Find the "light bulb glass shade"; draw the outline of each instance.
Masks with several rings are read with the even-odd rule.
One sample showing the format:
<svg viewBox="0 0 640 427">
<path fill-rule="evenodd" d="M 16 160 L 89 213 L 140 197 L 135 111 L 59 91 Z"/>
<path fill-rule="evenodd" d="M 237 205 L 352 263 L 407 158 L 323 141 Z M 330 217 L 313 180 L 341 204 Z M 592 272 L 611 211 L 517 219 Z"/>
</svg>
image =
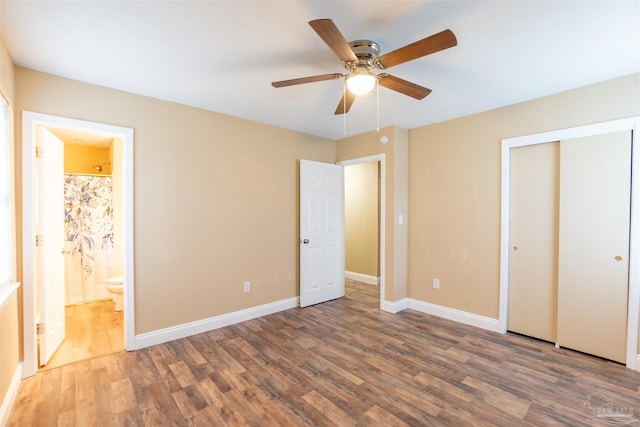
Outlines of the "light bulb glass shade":
<svg viewBox="0 0 640 427">
<path fill-rule="evenodd" d="M 375 76 L 368 72 L 359 73 L 353 74 L 347 77 L 346 84 L 349 91 L 356 95 L 363 95 L 369 92 L 374 88 L 376 80 Z"/>
</svg>

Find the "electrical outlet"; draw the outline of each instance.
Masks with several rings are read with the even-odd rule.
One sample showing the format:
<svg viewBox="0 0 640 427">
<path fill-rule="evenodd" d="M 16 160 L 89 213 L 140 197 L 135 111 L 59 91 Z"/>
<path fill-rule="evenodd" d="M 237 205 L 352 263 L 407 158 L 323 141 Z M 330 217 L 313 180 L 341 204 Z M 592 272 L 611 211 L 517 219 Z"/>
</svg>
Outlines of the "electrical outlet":
<svg viewBox="0 0 640 427">
<path fill-rule="evenodd" d="M 251 282 L 249 281 L 245 281 L 244 284 L 244 293 L 249 293 L 251 289 Z"/>
<path fill-rule="evenodd" d="M 438 278 L 433 278 L 433 288 L 436 289 L 440 289 L 440 279 Z"/>
</svg>

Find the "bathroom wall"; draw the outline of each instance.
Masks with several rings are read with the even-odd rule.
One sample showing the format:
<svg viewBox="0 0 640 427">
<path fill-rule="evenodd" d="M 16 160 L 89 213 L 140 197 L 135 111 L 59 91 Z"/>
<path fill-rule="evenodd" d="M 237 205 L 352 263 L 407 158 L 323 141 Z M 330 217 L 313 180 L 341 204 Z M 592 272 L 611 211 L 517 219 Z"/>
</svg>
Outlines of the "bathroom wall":
<svg viewBox="0 0 640 427">
<path fill-rule="evenodd" d="M 111 174 L 111 165 L 103 163 L 111 163 L 109 147 L 98 147 L 86 145 L 69 143 L 65 141 L 64 148 L 64 173 L 85 174 L 93 175 L 96 174 L 102 174 L 107 175 Z M 99 165 L 102 164 L 102 173 L 92 167 L 95 165 Z"/>
</svg>

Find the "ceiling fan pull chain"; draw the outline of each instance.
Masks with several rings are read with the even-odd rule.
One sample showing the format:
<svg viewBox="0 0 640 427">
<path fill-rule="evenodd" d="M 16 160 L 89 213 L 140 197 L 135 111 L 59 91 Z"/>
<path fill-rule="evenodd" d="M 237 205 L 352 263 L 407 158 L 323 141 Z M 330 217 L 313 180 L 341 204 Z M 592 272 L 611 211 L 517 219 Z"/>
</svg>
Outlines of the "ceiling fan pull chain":
<svg viewBox="0 0 640 427">
<path fill-rule="evenodd" d="M 346 79 L 344 80 L 343 89 L 343 117 L 343 137 L 347 137 L 346 120 L 346 92 L 347 88 L 346 83 Z"/>
<path fill-rule="evenodd" d="M 376 78 L 376 130 L 379 134 L 380 131 L 379 122 L 379 79 Z"/>
</svg>

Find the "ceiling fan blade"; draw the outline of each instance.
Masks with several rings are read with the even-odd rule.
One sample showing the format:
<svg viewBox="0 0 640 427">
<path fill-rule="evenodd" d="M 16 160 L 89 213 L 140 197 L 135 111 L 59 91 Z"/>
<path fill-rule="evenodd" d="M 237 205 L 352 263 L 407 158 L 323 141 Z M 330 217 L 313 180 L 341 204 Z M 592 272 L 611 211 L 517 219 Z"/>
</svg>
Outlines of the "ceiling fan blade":
<svg viewBox="0 0 640 427">
<path fill-rule="evenodd" d="M 301 78 L 272 82 L 272 86 L 277 88 L 295 85 L 315 82 L 329 80 L 338 79 L 343 77 L 343 75 L 339 73 L 330 73 L 332 74 L 327 74 L 312 76 Z"/>
<path fill-rule="evenodd" d="M 451 30 L 448 29 L 441 32 L 425 38 L 383 55 L 378 58 L 378 63 L 385 69 L 440 51 L 457 45 L 457 39 Z"/>
<path fill-rule="evenodd" d="M 346 90 L 338 105 L 334 114 L 337 115 L 348 113 L 356 97 L 356 96 L 348 90 Z"/>
<path fill-rule="evenodd" d="M 342 62 L 357 62 L 358 59 L 341 33 L 331 19 L 319 19 L 308 22 L 309 24 Z"/>
<path fill-rule="evenodd" d="M 430 94 L 432 90 L 400 78 L 383 73 L 377 76 L 379 80 L 378 84 L 384 87 L 414 98 L 420 100 Z"/>
</svg>

